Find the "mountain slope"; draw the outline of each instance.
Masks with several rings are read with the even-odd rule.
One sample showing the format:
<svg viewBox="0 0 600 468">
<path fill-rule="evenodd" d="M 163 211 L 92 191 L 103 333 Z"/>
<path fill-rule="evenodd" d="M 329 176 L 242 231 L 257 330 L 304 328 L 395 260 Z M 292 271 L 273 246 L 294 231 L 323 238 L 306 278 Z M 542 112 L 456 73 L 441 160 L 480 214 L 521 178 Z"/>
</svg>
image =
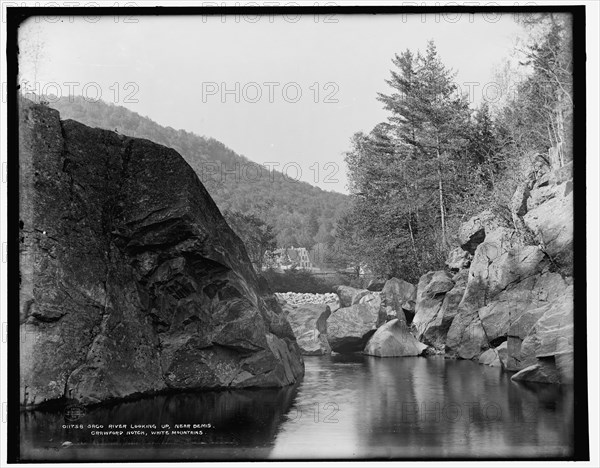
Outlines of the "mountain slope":
<svg viewBox="0 0 600 468">
<path fill-rule="evenodd" d="M 219 141 L 182 130 L 164 127 L 153 121 L 123 107 L 101 101 L 89 102 L 80 96 L 49 99 L 49 106 L 59 110 L 62 119 L 73 119 L 92 127 L 114 130 L 124 135 L 147 139 L 172 148 L 181 154 L 197 173 L 222 212 L 228 210 L 257 214 L 274 227 L 278 245 L 282 246 L 299 245 L 309 247 L 331 235 L 335 221 L 347 202 L 348 196 L 334 192 L 328 192 L 304 182 L 292 181 L 276 171 L 269 173 L 265 168 L 258 173 L 257 166 L 248 159 L 239 155 Z M 310 222 L 311 218 L 316 218 L 318 226 Z"/>
</svg>

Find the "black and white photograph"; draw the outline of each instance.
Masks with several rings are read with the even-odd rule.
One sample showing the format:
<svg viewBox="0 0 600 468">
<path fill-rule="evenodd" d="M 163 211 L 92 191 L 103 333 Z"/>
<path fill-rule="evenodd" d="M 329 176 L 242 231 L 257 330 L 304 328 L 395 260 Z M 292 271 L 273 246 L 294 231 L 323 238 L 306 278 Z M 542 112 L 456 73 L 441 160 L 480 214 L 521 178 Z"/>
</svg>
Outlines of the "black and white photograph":
<svg viewBox="0 0 600 468">
<path fill-rule="evenodd" d="M 598 42 L 599 5 L 592 2 L 380 2 L 181 2 L 2 2 L 3 55 L 2 260 L 2 446 L 0 463 L 38 465 L 106 463 L 171 466 L 183 463 L 396 462 L 518 462 L 598 463 L 598 406 Z"/>
</svg>

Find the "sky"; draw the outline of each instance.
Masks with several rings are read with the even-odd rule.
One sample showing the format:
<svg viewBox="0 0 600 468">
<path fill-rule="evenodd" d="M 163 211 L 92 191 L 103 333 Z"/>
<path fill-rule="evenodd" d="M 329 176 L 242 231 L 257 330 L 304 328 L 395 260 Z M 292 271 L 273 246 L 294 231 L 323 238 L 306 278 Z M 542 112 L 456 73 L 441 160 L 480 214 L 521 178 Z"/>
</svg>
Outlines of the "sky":
<svg viewBox="0 0 600 468">
<path fill-rule="evenodd" d="M 325 189 L 348 193 L 343 153 L 350 149 L 350 138 L 358 131 L 368 132 L 388 115 L 376 99 L 377 93 L 392 91 L 384 81 L 389 78 L 394 55 L 407 49 L 424 51 L 428 40 L 435 40 L 441 60 L 456 72 L 456 82 L 476 106 L 484 96 L 494 101 L 498 89 L 494 82 L 494 71 L 514 49 L 515 40 L 523 32 L 511 14 L 448 15 L 353 15 L 253 16 L 147 16 L 65 17 L 33 18 L 22 24 L 19 32 L 21 81 L 27 80 L 30 87 L 59 96 L 82 95 L 92 102 L 99 99 L 124 106 L 163 125 L 215 138 L 251 160 L 285 172 L 289 177 L 304 180 Z"/>
</svg>

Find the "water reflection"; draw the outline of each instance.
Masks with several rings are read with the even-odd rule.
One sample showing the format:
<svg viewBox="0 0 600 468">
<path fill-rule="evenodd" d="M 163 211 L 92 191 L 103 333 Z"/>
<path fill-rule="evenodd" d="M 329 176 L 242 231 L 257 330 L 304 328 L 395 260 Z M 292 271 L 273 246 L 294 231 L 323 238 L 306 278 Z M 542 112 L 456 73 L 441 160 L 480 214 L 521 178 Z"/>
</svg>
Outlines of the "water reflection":
<svg viewBox="0 0 600 468">
<path fill-rule="evenodd" d="M 510 381 L 509 375 L 498 369 L 463 361 L 447 361 L 442 358 L 389 360 L 367 358 L 367 366 L 373 379 L 362 380 L 361 395 L 373 394 L 378 387 L 385 386 L 384 398 L 358 401 L 365 416 L 364 453 L 398 457 L 448 457 L 568 456 L 572 445 L 572 425 L 573 397 L 571 389 L 554 386 L 542 386 L 534 391 Z"/>
<path fill-rule="evenodd" d="M 303 412 L 307 417 L 286 421 L 281 427 L 271 457 L 276 458 L 438 458 L 451 457 L 486 458 L 569 457 L 573 452 L 573 395 L 571 387 L 521 385 L 510 381 L 510 375 L 500 370 L 466 361 L 454 361 L 441 358 L 414 358 L 384 359 L 357 355 L 353 357 L 306 358 L 307 376 L 299 389 L 296 399 L 308 408 L 323 407 L 326 402 L 335 402 L 339 410 L 336 415 L 337 422 L 328 425 L 324 419 L 313 421 L 312 412 Z"/>
<path fill-rule="evenodd" d="M 138 437 L 92 436 L 89 431 L 76 431 L 61 428 L 65 421 L 62 413 L 34 411 L 21 414 L 22 444 L 26 458 L 82 460 L 119 459 L 156 460 L 360 458 L 408 458 L 467 457 L 472 458 L 567 457 L 573 453 L 573 393 L 571 387 L 515 383 L 501 370 L 466 361 L 451 361 L 440 358 L 401 358 L 383 359 L 359 355 L 334 355 L 322 357 L 306 357 L 306 375 L 299 385 L 282 389 L 263 389 L 160 396 L 91 410 L 78 424 L 161 424 L 209 423 L 213 426 L 200 437 L 194 435 Z M 74 444 L 69 447 L 61 446 L 66 439 Z"/>
</svg>

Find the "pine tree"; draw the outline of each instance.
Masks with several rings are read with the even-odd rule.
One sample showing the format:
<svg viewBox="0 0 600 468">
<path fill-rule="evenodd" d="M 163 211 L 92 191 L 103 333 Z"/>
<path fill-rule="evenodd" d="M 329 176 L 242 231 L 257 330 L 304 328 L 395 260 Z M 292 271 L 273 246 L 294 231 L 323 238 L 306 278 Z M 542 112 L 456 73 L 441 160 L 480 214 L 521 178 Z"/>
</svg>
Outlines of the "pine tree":
<svg viewBox="0 0 600 468">
<path fill-rule="evenodd" d="M 466 145 L 470 113 L 466 99 L 460 95 L 453 81 L 454 73 L 440 61 L 434 42 L 428 42 L 425 57 L 418 53 L 416 57 L 408 50 L 392 61 L 398 67 L 398 71 L 392 71 L 392 78 L 386 82 L 396 91 L 390 95 L 380 94 L 378 98 L 391 113 L 389 121 L 397 138 L 407 152 L 407 156 L 426 170 L 435 173 L 435 187 L 440 218 L 441 241 L 443 246 L 449 246 L 447 232 L 447 208 L 446 204 L 447 178 L 454 173 L 448 170 L 453 160 L 464 156 L 464 149 Z M 431 190 L 431 178 L 424 174 L 420 178 L 426 184 L 418 184 L 421 190 Z"/>
</svg>

